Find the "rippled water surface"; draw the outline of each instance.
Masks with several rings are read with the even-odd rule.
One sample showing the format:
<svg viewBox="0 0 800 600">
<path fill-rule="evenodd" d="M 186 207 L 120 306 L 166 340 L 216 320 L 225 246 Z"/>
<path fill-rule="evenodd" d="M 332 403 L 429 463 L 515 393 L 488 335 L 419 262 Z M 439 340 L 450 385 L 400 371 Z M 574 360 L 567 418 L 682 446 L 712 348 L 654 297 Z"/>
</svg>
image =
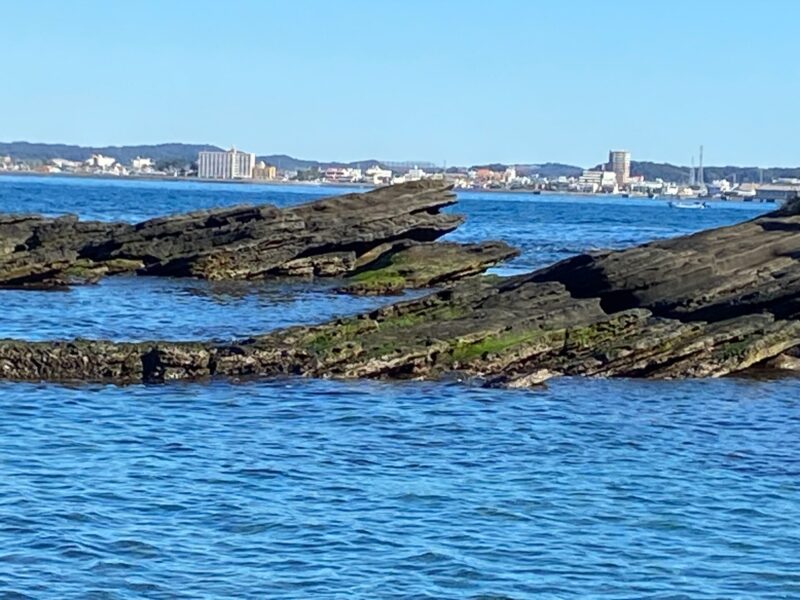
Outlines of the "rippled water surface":
<svg viewBox="0 0 800 600">
<path fill-rule="evenodd" d="M 445 383 L 382 383 L 285 380 L 259 383 L 112 387 L 0 383 L 0 598 L 799 598 L 800 590 L 800 382 L 733 379 L 668 382 L 562 379 L 534 391 L 486 390 Z M 330 295 L 329 284 L 212 284 L 196 281 L 120 278 L 66 292 L 1 292 L 0 337 L 48 339 L 76 337 L 222 339 L 363 310 L 382 301 Z M 767 207 L 721 203 L 705 211 L 673 211 L 660 202 L 496 194 L 463 194 L 456 209 L 469 217 L 452 239 L 502 238 L 522 248 L 523 256 L 499 270 L 518 273 L 590 248 L 617 247 L 751 218 Z M 340 189 L 0 177 L 0 212 L 79 213 L 91 218 L 137 220 L 169 212 L 246 202 L 297 203 Z"/>
</svg>

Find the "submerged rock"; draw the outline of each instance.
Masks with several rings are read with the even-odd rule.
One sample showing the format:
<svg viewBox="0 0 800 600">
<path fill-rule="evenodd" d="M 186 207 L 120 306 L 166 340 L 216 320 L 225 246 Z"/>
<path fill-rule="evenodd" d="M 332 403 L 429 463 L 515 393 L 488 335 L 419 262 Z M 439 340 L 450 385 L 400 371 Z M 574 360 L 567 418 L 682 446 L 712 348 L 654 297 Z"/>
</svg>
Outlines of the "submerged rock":
<svg viewBox="0 0 800 600">
<path fill-rule="evenodd" d="M 474 277 L 423 297 L 321 325 L 294 327 L 230 344 L 153 342 L 140 344 L 114 344 L 107 342 L 0 342 L 0 377 L 15 379 L 60 379 L 129 381 L 164 381 L 178 379 L 265 377 L 284 375 L 350 378 L 458 378 L 493 385 L 528 387 L 560 375 L 645 377 L 651 378 L 716 377 L 771 364 L 785 367 L 800 350 L 800 212 L 796 204 L 745 223 L 614 252 L 578 256 L 532 273 L 508 278 Z M 394 250 L 394 257 L 383 261 L 361 253 L 361 271 L 403 276 L 423 271 L 425 281 L 433 281 L 423 264 L 402 272 L 402 252 L 429 253 L 423 244 L 398 251 L 392 243 L 375 250 L 380 255 Z"/>
</svg>

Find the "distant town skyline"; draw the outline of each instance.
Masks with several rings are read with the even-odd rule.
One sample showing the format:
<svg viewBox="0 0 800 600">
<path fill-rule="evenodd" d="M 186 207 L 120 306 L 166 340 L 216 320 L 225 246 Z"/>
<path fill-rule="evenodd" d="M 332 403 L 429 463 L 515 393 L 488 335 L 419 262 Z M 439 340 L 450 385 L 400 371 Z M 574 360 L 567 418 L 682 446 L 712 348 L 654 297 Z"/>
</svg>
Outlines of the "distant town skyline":
<svg viewBox="0 0 800 600">
<path fill-rule="evenodd" d="M 622 184 L 629 174 L 632 164 L 646 164 L 663 165 L 690 170 L 699 166 L 700 149 L 696 147 L 693 155 L 685 162 L 671 162 L 657 158 L 653 159 L 640 157 L 628 150 L 608 150 L 608 161 L 600 155 L 584 164 L 579 164 L 549 159 L 537 161 L 526 160 L 508 161 L 488 160 L 472 163 L 436 162 L 424 159 L 387 160 L 378 156 L 362 157 L 353 161 L 337 158 L 322 158 L 315 156 L 295 156 L 282 151 L 262 152 L 246 152 L 255 158 L 259 157 L 303 163 L 338 164 L 378 163 L 383 165 L 409 167 L 418 166 L 440 170 L 444 168 L 466 168 L 490 165 L 522 166 L 545 165 L 561 165 L 566 167 L 589 168 L 605 165 L 612 171 L 626 173 L 619 178 Z M 66 142 L 44 142 L 28 140 L 0 140 L 0 156 L 24 160 L 48 160 L 54 158 L 63 158 L 62 154 L 73 155 L 80 150 L 87 157 L 91 154 L 107 152 L 115 153 L 146 152 L 158 149 L 159 156 L 166 154 L 168 159 L 177 159 L 189 152 L 193 155 L 187 162 L 194 160 L 195 154 L 203 149 L 219 151 L 242 150 L 241 145 L 196 144 L 172 141 L 159 143 L 98 145 L 85 145 Z M 800 155 L 797 164 L 791 165 L 725 164 L 721 163 L 705 166 L 717 169 L 728 167 L 739 169 L 753 168 L 758 169 L 800 169 Z M 614 166 L 614 154 L 623 161 L 620 169 Z M 26 149 L 21 155 L 18 147 Z"/>
<path fill-rule="evenodd" d="M 328 160 L 426 160 L 441 164 L 544 162 L 593 165 L 611 148 L 628 148 L 638 159 L 688 164 L 698 145 L 705 144 L 707 164 L 794 166 L 800 162 L 795 142 L 800 131 L 794 103 L 800 89 L 800 69 L 793 46 L 800 3 L 772 0 L 747 11 L 722 1 L 649 3 L 622 0 L 601 6 L 589 2 L 527 3 L 499 0 L 489 7 L 483 2 L 297 2 L 139 2 L 134 6 L 84 1 L 65 3 L 45 0 L 34 7 L 19 2 L 3 4 L 0 34 L 8 50 L 0 106 L 0 139 L 73 142 L 85 145 L 127 145 L 170 140 L 240 146 L 258 154 L 282 153 Z"/>
</svg>

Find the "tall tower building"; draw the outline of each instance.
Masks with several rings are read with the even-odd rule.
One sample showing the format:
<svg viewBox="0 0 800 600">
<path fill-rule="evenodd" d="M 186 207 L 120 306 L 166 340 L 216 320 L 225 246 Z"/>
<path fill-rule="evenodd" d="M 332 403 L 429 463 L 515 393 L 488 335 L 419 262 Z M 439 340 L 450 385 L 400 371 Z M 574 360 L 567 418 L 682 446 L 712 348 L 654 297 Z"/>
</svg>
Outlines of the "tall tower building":
<svg viewBox="0 0 800 600">
<path fill-rule="evenodd" d="M 615 173 L 618 186 L 622 186 L 626 184 L 630 178 L 630 163 L 631 155 L 629 151 L 621 150 L 611 150 L 609 153 L 609 158 L 608 165 L 609 169 Z"/>
</svg>

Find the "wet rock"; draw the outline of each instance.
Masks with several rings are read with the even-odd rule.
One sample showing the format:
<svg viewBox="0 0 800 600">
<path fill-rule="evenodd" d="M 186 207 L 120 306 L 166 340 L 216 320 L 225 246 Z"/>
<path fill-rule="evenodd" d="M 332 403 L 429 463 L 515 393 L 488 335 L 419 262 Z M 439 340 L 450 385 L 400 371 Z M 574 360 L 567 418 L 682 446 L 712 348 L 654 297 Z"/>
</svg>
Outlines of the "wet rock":
<svg viewBox="0 0 800 600">
<path fill-rule="evenodd" d="M 26 215 L 0 215 L 0 287 L 64 286 L 122 272 L 152 275 L 195 277 L 215 280 L 260 278 L 276 276 L 315 277 L 342 277 L 403 247 L 432 242 L 464 222 L 461 216 L 440 211 L 456 201 L 450 185 L 435 181 L 420 181 L 328 198 L 283 209 L 268 205 L 230 207 L 156 218 L 138 224 L 82 222 L 72 215 L 55 219 Z M 451 245 L 441 255 L 446 258 Z"/>
<path fill-rule="evenodd" d="M 5 340 L 0 342 L 0 378 L 10 380 L 62 381 L 111 381 L 119 383 L 143 382 L 142 356 L 148 348 L 139 344 L 78 340 L 67 342 L 28 342 Z"/>
<path fill-rule="evenodd" d="M 508 278 L 472 277 L 415 300 L 396 303 L 364 314 L 319 325 L 293 327 L 230 344 L 153 342 L 140 344 L 115 344 L 107 342 L 0 342 L 0 377 L 11 379 L 64 379 L 128 381 L 165 381 L 181 379 L 272 377 L 285 375 L 346 378 L 426 379 L 459 377 L 467 381 L 512 387 L 533 387 L 555 376 L 644 377 L 650 378 L 719 377 L 771 364 L 780 365 L 800 354 L 800 213 L 790 207 L 745 223 L 615 252 L 578 256 L 537 272 Z M 397 258 L 405 252 L 425 254 L 434 250 L 405 236 L 393 242 L 382 241 L 354 258 L 355 269 L 374 273 L 389 269 L 406 279 L 436 282 L 428 268 L 413 264 L 407 270 Z M 324 262 L 297 263 L 299 269 L 313 269 L 345 259 L 326 248 Z M 447 268 L 447 278 L 463 269 Z M 507 252 L 500 245 L 491 252 Z"/>
</svg>

